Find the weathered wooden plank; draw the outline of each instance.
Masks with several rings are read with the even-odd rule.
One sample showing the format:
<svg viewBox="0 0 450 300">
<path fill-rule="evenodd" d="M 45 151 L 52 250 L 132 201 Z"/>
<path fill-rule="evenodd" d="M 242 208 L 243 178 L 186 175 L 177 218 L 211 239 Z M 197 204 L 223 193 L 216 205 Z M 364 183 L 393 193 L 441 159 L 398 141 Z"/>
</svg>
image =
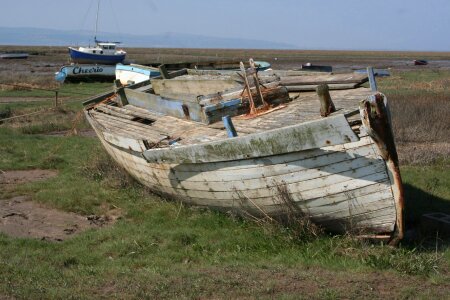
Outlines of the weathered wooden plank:
<svg viewBox="0 0 450 300">
<path fill-rule="evenodd" d="M 362 147 L 340 152 L 328 151 L 314 151 L 314 154 L 308 155 L 301 155 L 301 152 L 296 155 L 284 155 L 280 159 L 274 156 L 260 159 L 257 161 L 249 159 L 234 163 L 226 164 L 225 162 L 221 163 L 210 163 L 204 166 L 191 165 L 193 167 L 188 169 L 189 165 L 176 165 L 164 168 L 151 165 L 153 173 L 161 171 L 159 175 L 164 176 L 171 172 L 177 171 L 177 180 L 184 180 L 205 182 L 205 180 L 212 181 L 220 181 L 232 180 L 241 181 L 249 179 L 259 178 L 260 174 L 264 174 L 264 177 L 268 177 L 296 172 L 316 166 L 313 164 L 317 162 L 317 169 L 333 164 L 353 160 L 365 155 L 370 163 L 374 163 L 382 160 L 372 148 L 370 144 Z"/>
<path fill-rule="evenodd" d="M 93 117 L 99 120 L 101 123 L 108 124 L 116 128 L 120 129 L 130 135 L 137 134 L 153 142 L 157 142 L 163 139 L 168 137 L 167 135 L 155 130 L 148 125 L 147 125 L 133 121 L 115 117 L 113 116 L 107 116 L 101 113 L 96 112 L 92 112 Z"/>
<path fill-rule="evenodd" d="M 127 105 L 122 108 L 109 105 L 109 106 L 106 107 L 111 111 L 112 111 L 116 112 L 118 117 L 126 118 L 130 118 L 132 119 L 137 118 L 146 119 L 151 121 L 155 121 L 161 118 L 163 115 L 152 113 L 146 110 L 140 111 L 133 109 L 133 105 Z"/>
<path fill-rule="evenodd" d="M 287 90 L 290 92 L 310 91 L 314 91 L 317 87 L 319 85 L 311 85 L 307 84 L 309 85 L 298 85 L 286 86 Z M 353 89 L 360 85 L 360 83 L 347 83 L 343 84 L 329 84 L 329 89 L 332 90 L 340 90 Z"/>
<path fill-rule="evenodd" d="M 164 115 L 160 113 L 154 112 L 152 112 L 146 109 L 129 104 L 124 107 L 124 108 L 128 112 L 123 112 L 125 113 L 129 113 L 138 117 L 147 118 L 154 120 L 157 120 L 161 118 L 172 118 L 172 117 Z"/>
<path fill-rule="evenodd" d="M 110 108 L 114 106 L 106 105 L 99 105 L 94 108 L 95 111 L 99 111 L 104 113 L 110 115 L 118 117 L 125 119 L 131 120 L 135 118 L 136 117 L 128 114 L 124 114 Z"/>
<path fill-rule="evenodd" d="M 153 185 L 145 180 L 141 180 L 142 183 L 148 185 L 158 191 L 170 195 L 179 195 L 183 201 L 199 205 L 228 207 L 239 206 L 243 203 L 245 203 L 245 199 L 240 198 L 240 196 L 235 193 L 235 199 L 219 199 L 210 197 L 208 198 L 199 198 L 187 196 L 184 190 L 179 191 L 158 185 Z M 280 211 L 280 207 L 279 200 L 275 194 L 265 197 L 251 198 L 256 202 L 253 202 L 264 208 L 264 210 L 274 212 L 278 210 L 278 214 Z M 378 185 L 382 183 L 382 181 L 376 181 L 372 183 L 364 185 L 352 190 L 349 189 L 344 191 L 345 193 L 335 194 L 326 194 L 318 195 L 321 199 L 332 201 L 334 196 L 343 195 L 348 192 L 351 192 L 359 190 L 365 195 L 364 191 L 370 187 Z M 302 205 L 310 199 L 304 199 L 300 190 L 301 197 L 295 197 L 294 202 Z M 292 200 L 296 194 L 290 193 Z M 378 191 L 373 192 L 378 194 Z"/>
<path fill-rule="evenodd" d="M 181 100 L 171 99 L 166 99 L 156 95 L 148 93 L 140 93 L 133 90 L 125 89 L 126 96 L 130 104 L 143 108 L 145 108 L 151 111 L 167 115 L 176 117 L 182 119 L 188 119 L 199 122 L 203 122 L 207 123 L 208 121 L 204 115 L 200 105 L 195 103 L 185 102 Z"/>
<path fill-rule="evenodd" d="M 308 205 L 302 206 L 308 209 L 311 213 L 317 216 L 319 215 L 322 216 L 333 215 L 337 217 L 344 217 L 349 214 L 355 216 L 359 215 L 358 214 L 367 212 L 367 210 L 374 210 L 386 207 L 393 209 L 393 199 L 392 194 L 387 188 L 383 191 L 378 191 L 375 193 L 359 196 L 358 199 L 349 198 L 345 201 L 340 201 L 339 203 L 331 202 L 327 203 L 327 205 L 316 206 Z"/>
<path fill-rule="evenodd" d="M 290 86 L 310 85 L 329 84 L 359 83 L 365 83 L 368 79 L 367 74 L 356 74 L 352 73 L 350 74 L 341 74 L 327 75 L 305 76 L 295 76 L 281 77 L 280 79 L 281 85 Z"/>
<path fill-rule="evenodd" d="M 151 81 L 153 89 L 155 92 L 155 94 L 188 94 L 199 95 L 210 94 L 220 92 L 241 85 L 234 80 L 230 78 L 187 78 L 183 76 L 168 80 L 162 79 L 152 79 Z"/>
<path fill-rule="evenodd" d="M 326 177 L 335 174 L 348 174 L 348 172 L 372 165 L 374 170 L 381 170 L 382 161 L 375 162 L 370 159 L 359 158 L 355 159 L 336 162 L 314 168 L 308 167 L 314 161 L 306 162 L 300 166 L 289 166 L 290 171 L 286 172 L 281 169 L 273 171 L 271 166 L 267 166 L 259 170 L 255 168 L 255 173 L 248 170 L 237 172 L 234 177 L 232 172 L 205 172 L 205 174 L 196 174 L 188 178 L 189 174 L 173 171 L 176 173 L 162 172 L 155 170 L 147 170 L 141 169 L 141 173 L 160 178 L 158 184 L 169 187 L 219 192 L 221 191 L 225 192 L 235 189 L 242 191 L 272 187 L 273 188 L 280 184 L 291 184 L 320 178 L 322 181 Z"/>
<path fill-rule="evenodd" d="M 326 197 L 332 194 L 343 191 L 350 190 L 367 186 L 375 182 L 384 181 L 387 179 L 386 172 L 378 168 L 379 173 L 372 173 L 365 175 L 368 171 L 372 172 L 373 167 L 369 166 L 358 169 L 356 174 L 363 175 L 359 178 L 356 177 L 349 179 L 348 174 L 335 174 L 328 176 L 323 180 L 319 178 L 302 182 L 289 184 L 286 185 L 290 192 L 291 198 L 295 201 L 303 201 L 309 198 Z M 218 201 L 230 201 L 239 199 L 241 194 L 243 199 L 248 198 L 260 201 L 272 201 L 277 192 L 276 186 L 271 186 L 258 189 L 239 191 L 239 193 L 227 191 L 215 191 L 193 190 L 183 188 L 169 187 L 158 184 L 158 188 L 165 190 L 173 194 L 180 194 L 190 198 L 203 199 L 207 201 L 214 199 Z M 149 178 L 142 178 L 150 185 Z"/>
<path fill-rule="evenodd" d="M 234 191 L 220 192 L 204 191 L 190 190 L 179 188 L 168 187 L 150 182 L 150 178 L 146 178 L 139 176 L 142 183 L 165 193 L 173 195 L 179 195 L 187 200 L 189 199 L 196 204 L 214 205 L 220 203 L 224 206 L 231 206 L 234 202 L 238 202 L 247 198 L 252 199 L 257 203 L 264 207 L 270 207 L 277 200 L 278 194 L 277 190 L 273 188 L 269 188 L 238 192 Z M 355 189 L 361 189 L 369 186 L 375 183 L 384 182 L 387 178 L 381 173 L 376 173 L 364 177 L 368 180 L 359 179 L 343 182 L 329 186 L 323 185 L 313 189 L 308 188 L 307 190 L 299 189 L 291 185 L 286 186 L 289 190 L 290 198 L 295 202 L 301 203 L 309 198 L 316 198 L 320 197 L 327 198 L 331 195 L 344 191 L 351 191 Z M 352 181 L 352 188 L 346 188 L 345 185 L 350 183 Z M 137 174 L 131 170 L 131 174 Z"/>
<path fill-rule="evenodd" d="M 116 123 L 108 121 L 109 120 L 103 120 L 99 118 L 95 118 L 97 122 L 105 128 L 102 132 L 108 132 L 114 135 L 123 136 L 139 140 L 147 140 L 147 138 L 145 135 L 145 133 L 141 133 L 133 131 L 131 132 L 124 129 Z"/>
<path fill-rule="evenodd" d="M 147 149 L 142 141 L 121 136 L 107 132 L 103 132 L 103 136 L 106 141 L 112 144 L 121 148 L 139 152 L 143 152 Z"/>
<path fill-rule="evenodd" d="M 269 165 L 276 166 L 283 168 L 289 165 L 295 165 L 298 161 L 316 157 L 318 160 L 327 155 L 341 155 L 343 153 L 351 158 L 353 158 L 364 155 L 367 149 L 372 149 L 369 157 L 371 158 L 382 159 L 373 147 L 373 143 L 370 138 L 364 136 L 360 141 L 346 144 L 326 147 L 298 152 L 288 153 L 281 155 L 262 157 L 249 158 L 245 160 L 239 161 L 211 162 L 207 164 L 166 164 L 152 163 L 149 165 L 152 169 L 156 169 L 168 171 L 176 167 L 177 172 L 197 173 L 201 173 L 209 171 L 231 171 L 235 172 L 241 169 L 249 169 L 265 167 Z M 251 170 L 251 171 L 258 175 L 260 170 Z M 188 176 L 194 176 L 193 174 Z"/>
<path fill-rule="evenodd" d="M 299 151 L 352 142 L 359 140 L 348 124 L 346 118 L 342 115 L 338 115 L 326 119 L 307 122 L 294 126 L 285 127 L 281 129 L 276 129 L 261 133 L 226 140 L 203 144 L 176 147 L 169 149 L 156 149 L 144 152 L 145 157 L 149 162 L 182 163 L 189 163 L 223 161 L 241 159 L 252 157 L 268 156 L 291 152 L 295 151 Z"/>
<path fill-rule="evenodd" d="M 333 73 L 322 72 L 318 72 L 301 70 L 266 70 L 264 71 L 258 71 L 258 76 L 262 78 L 267 77 L 271 77 L 275 76 L 279 77 L 296 76 L 301 76 L 324 75 L 329 75 Z M 236 74 L 236 70 L 206 70 L 192 69 L 188 69 L 188 75 L 211 75 L 209 76 L 217 75 L 226 75 L 231 76 Z M 238 66 L 238 64 L 235 65 Z"/>
<path fill-rule="evenodd" d="M 222 91 L 217 93 L 205 95 L 201 95 L 197 97 L 199 103 L 203 105 L 207 105 L 217 103 L 217 102 L 241 98 L 243 93 L 244 87 L 239 85 L 238 87 Z M 262 91 L 264 93 L 268 93 L 268 91 L 273 90 L 279 88 L 279 82 L 270 82 L 272 83 L 264 84 Z M 252 94 L 256 94 L 256 87 L 250 88 Z"/>
</svg>

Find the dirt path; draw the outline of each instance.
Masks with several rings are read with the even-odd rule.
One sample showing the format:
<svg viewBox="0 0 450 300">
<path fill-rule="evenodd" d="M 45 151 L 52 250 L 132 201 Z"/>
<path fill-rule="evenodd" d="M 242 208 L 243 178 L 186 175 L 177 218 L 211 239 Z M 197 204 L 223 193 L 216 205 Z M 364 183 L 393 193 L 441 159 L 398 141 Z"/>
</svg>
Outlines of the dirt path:
<svg viewBox="0 0 450 300">
<path fill-rule="evenodd" d="M 30 238 L 34 238 L 51 241 L 62 241 L 76 234 L 91 228 L 98 228 L 112 223 L 120 216 L 120 212 L 111 213 L 106 216 L 83 216 L 73 213 L 69 213 L 47 207 L 32 201 L 30 196 L 18 196 L 8 199 L 0 199 L 0 231 L 12 237 Z M 43 170 L 38 169 L 34 170 L 0 171 L 0 189 L 13 190 L 16 185 L 25 183 L 43 180 L 56 176 L 59 173 L 55 170 Z"/>
<path fill-rule="evenodd" d="M 0 231 L 10 236 L 19 237 L 36 238 L 44 240 L 61 241 L 69 237 L 74 234 L 97 226 L 90 221 L 85 217 L 71 213 L 67 213 L 53 209 L 46 208 L 34 202 L 30 201 L 29 197 L 25 196 L 19 196 L 6 200 L 0 200 Z"/>
</svg>

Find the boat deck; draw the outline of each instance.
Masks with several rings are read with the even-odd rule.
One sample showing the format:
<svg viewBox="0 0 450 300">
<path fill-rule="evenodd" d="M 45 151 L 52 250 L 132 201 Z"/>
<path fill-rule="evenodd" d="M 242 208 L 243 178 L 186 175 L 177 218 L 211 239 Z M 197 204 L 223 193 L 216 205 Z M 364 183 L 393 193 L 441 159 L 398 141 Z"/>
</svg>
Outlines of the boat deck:
<svg viewBox="0 0 450 300">
<path fill-rule="evenodd" d="M 207 125 L 189 120 L 185 120 L 170 116 L 161 115 L 133 105 L 127 105 L 120 107 L 112 102 L 96 104 L 88 113 L 106 130 L 116 135 L 145 141 L 147 148 L 164 147 L 175 142 L 179 145 L 186 145 L 218 140 L 227 138 L 227 133 L 222 122 Z M 240 116 L 231 118 L 239 136 L 256 133 L 279 128 L 280 124 L 287 126 L 293 125 L 321 118 L 319 100 L 315 92 L 303 92 L 298 94 L 290 95 L 294 98 L 291 102 L 283 104 L 283 107 L 250 119 L 245 119 Z M 348 114 L 358 110 L 359 102 L 374 93 L 369 88 L 358 88 L 356 89 L 329 91 L 337 110 L 336 114 Z M 354 119 L 359 119 L 358 114 L 354 114 Z"/>
</svg>

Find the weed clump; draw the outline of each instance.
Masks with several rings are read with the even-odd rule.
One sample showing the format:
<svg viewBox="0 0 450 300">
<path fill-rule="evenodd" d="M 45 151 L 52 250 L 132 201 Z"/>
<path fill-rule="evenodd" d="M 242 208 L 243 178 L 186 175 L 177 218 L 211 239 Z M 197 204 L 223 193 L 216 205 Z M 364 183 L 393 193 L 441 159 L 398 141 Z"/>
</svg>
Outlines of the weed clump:
<svg viewBox="0 0 450 300">
<path fill-rule="evenodd" d="M 86 177 L 95 181 L 105 183 L 107 186 L 115 188 L 122 188 L 131 187 L 137 185 L 137 182 L 124 170 L 120 167 L 111 159 L 109 155 L 103 152 L 99 152 L 94 155 L 86 164 L 81 167 L 81 174 Z"/>
<path fill-rule="evenodd" d="M 247 220 L 254 222 L 260 226 L 266 231 L 273 233 L 281 233 L 291 241 L 302 243 L 312 241 L 324 233 L 323 229 L 319 226 L 312 222 L 307 212 L 304 211 L 292 198 L 289 192 L 286 184 L 283 182 L 275 184 L 275 194 L 277 195 L 273 200 L 274 204 L 281 208 L 281 212 L 275 216 L 271 216 L 254 202 L 238 191 L 235 191 L 240 201 L 242 213 L 239 213 Z"/>
<path fill-rule="evenodd" d="M 12 111 L 10 107 L 7 107 L 0 109 L 0 121 L 1 119 L 10 118 L 12 115 Z"/>
</svg>

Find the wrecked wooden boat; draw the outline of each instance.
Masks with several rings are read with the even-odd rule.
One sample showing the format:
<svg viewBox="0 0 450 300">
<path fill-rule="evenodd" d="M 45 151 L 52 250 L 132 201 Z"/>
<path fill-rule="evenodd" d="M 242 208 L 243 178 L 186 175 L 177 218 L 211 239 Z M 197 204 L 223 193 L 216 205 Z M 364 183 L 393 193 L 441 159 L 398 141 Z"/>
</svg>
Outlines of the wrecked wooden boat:
<svg viewBox="0 0 450 300">
<path fill-rule="evenodd" d="M 198 93 L 193 86 L 206 88 L 203 81 L 192 79 L 189 88 L 180 76 L 170 79 L 154 79 L 124 88 L 116 83 L 116 91 L 85 101 L 85 115 L 105 148 L 115 161 L 140 182 L 156 193 L 194 205 L 238 213 L 269 217 L 282 216 L 288 213 L 288 206 L 331 232 L 342 233 L 348 232 L 369 238 L 383 239 L 394 244 L 403 237 L 403 193 L 396 151 L 390 124 L 390 116 L 386 97 L 377 91 L 373 75 L 369 76 L 371 88 L 361 87 L 329 91 L 327 84 L 318 84 L 315 92 L 290 93 L 279 79 L 262 83 L 254 69 L 250 68 L 241 74 L 243 83 L 237 82 L 235 86 L 216 91 L 210 86 L 210 93 Z M 187 93 L 175 89 L 173 85 L 178 79 Z"/>
</svg>

